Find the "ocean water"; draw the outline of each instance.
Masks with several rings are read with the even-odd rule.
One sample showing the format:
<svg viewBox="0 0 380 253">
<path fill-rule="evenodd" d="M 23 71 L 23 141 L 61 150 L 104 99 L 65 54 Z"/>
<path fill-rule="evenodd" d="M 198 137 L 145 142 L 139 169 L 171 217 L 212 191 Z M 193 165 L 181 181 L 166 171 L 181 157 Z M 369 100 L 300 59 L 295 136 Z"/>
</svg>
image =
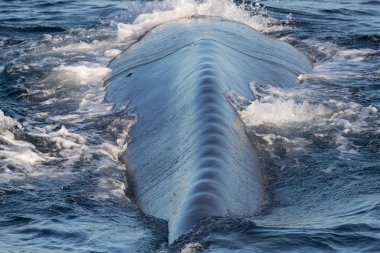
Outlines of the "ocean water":
<svg viewBox="0 0 380 253">
<path fill-rule="evenodd" d="M 0 252 L 298 252 L 380 252 L 380 92 L 380 1 L 356 0 L 337 1 L 291 0 L 244 1 L 208 0 L 197 2 L 192 0 L 134 1 L 33 1 L 1 0 L 0 5 Z M 110 73 L 109 62 L 143 34 L 156 25 L 192 15 L 217 16 L 246 24 L 273 38 L 289 43 L 310 57 L 314 63 L 313 73 L 299 76 L 299 86 L 286 88 L 251 82 L 250 88 L 257 99 L 238 112 L 251 138 L 260 149 L 266 183 L 266 198 L 259 213 L 249 216 L 212 217 L 204 220 L 170 246 L 167 242 L 167 224 L 143 213 L 125 195 L 128 189 L 125 166 L 120 157 L 133 139 L 127 134 L 138 119 L 128 107 L 115 111 L 112 104 L 104 102 L 106 91 L 103 78 Z"/>
</svg>

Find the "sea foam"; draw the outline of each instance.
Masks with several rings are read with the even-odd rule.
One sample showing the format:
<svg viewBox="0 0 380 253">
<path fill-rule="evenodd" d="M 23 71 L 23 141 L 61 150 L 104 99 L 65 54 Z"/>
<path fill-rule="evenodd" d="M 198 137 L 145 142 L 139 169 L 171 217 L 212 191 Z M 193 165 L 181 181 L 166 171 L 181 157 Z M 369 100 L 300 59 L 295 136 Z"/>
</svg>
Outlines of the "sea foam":
<svg viewBox="0 0 380 253">
<path fill-rule="evenodd" d="M 261 7 L 258 3 L 256 6 L 253 2 L 250 6 L 251 12 L 245 10 L 245 5 L 238 6 L 233 1 L 225 0 L 207 0 L 199 2 L 191 0 L 181 0 L 177 1 L 173 0 L 166 0 L 162 1 L 157 1 L 140 3 L 139 9 L 134 6 L 133 10 L 144 11 L 138 15 L 132 23 L 128 23 L 126 24 L 122 22 L 117 23 L 118 29 L 118 38 L 122 40 L 134 38 L 156 26 L 165 23 L 183 18 L 198 16 L 219 17 L 225 19 L 242 23 L 247 25 L 262 32 L 270 32 L 288 29 L 291 28 L 278 23 L 276 19 L 268 17 L 265 7 Z M 252 15 L 252 11 L 255 11 L 256 15 Z"/>
</svg>

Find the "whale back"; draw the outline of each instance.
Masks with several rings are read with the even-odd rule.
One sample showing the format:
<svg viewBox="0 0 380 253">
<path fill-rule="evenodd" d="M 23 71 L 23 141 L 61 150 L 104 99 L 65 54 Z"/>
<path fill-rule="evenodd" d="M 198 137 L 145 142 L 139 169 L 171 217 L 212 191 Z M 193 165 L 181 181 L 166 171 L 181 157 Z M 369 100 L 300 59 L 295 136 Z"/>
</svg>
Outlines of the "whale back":
<svg viewBox="0 0 380 253">
<path fill-rule="evenodd" d="M 158 26 L 150 31 L 113 61 L 110 66 L 113 70 L 112 76 L 107 80 L 107 101 L 115 104 L 115 109 L 122 108 L 127 102 L 138 116 L 138 120 L 130 133 L 131 141 L 125 155 L 128 167 L 129 188 L 135 202 L 146 213 L 168 221 L 170 243 L 186 232 L 198 221 L 209 216 L 222 216 L 228 214 L 236 214 L 243 215 L 257 213 L 264 196 L 264 182 L 258 152 L 248 137 L 243 124 L 232 107 L 224 96 L 225 92 L 233 90 L 247 98 L 254 100 L 247 84 L 252 81 L 279 86 L 295 85 L 297 76 L 311 71 L 311 64 L 308 58 L 288 44 L 268 38 L 250 27 L 239 23 L 217 19 L 194 18 L 177 21 Z"/>
</svg>

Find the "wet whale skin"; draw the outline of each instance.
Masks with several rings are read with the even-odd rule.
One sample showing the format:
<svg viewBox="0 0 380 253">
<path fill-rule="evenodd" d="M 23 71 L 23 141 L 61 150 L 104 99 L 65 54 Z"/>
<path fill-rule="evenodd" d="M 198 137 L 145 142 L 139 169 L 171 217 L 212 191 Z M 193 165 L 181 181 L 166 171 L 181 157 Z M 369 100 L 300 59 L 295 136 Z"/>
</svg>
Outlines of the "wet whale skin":
<svg viewBox="0 0 380 253">
<path fill-rule="evenodd" d="M 297 76 L 311 71 L 312 65 L 308 58 L 291 46 L 283 42 L 274 40 L 243 24 L 219 19 L 201 18 L 191 18 L 168 23 L 155 27 L 113 61 L 109 67 L 113 69 L 112 76 L 106 81 L 107 89 L 106 101 L 115 103 L 115 111 L 129 102 L 128 108 L 138 114 L 138 120 L 130 133 L 131 141 L 125 155 L 128 169 L 129 189 L 134 200 L 145 213 L 168 221 L 170 243 L 186 232 L 201 219 L 211 216 L 222 216 L 228 214 L 249 215 L 258 211 L 265 194 L 263 177 L 257 149 L 247 136 L 243 124 L 223 94 L 232 89 L 246 98 L 254 100 L 247 84 L 252 81 L 284 87 L 295 85 Z"/>
</svg>

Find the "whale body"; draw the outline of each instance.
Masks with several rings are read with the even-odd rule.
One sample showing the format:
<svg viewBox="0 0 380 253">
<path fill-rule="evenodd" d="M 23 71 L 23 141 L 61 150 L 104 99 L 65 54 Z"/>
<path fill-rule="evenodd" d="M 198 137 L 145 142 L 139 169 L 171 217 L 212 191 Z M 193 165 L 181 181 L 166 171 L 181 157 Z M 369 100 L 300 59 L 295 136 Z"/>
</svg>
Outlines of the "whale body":
<svg viewBox="0 0 380 253">
<path fill-rule="evenodd" d="M 115 110 L 122 108 L 127 102 L 139 118 L 130 133 L 131 142 L 125 154 L 128 174 L 130 195 L 143 212 L 161 219 L 168 221 L 170 243 L 185 233 L 201 219 L 211 216 L 223 216 L 228 214 L 249 215 L 258 211 L 264 196 L 264 181 L 257 149 L 247 136 L 244 126 L 233 108 L 225 97 L 225 93 L 232 90 L 248 99 L 255 100 L 247 84 L 252 81 L 279 86 L 287 86 L 296 85 L 297 76 L 311 71 L 312 65 L 307 57 L 288 44 L 272 39 L 245 25 L 236 22 L 213 18 L 198 17 L 179 20 L 160 25 L 151 30 L 110 63 L 109 67 L 113 69 L 112 75 L 105 83 L 107 87 L 106 101 L 115 103 Z"/>
</svg>

